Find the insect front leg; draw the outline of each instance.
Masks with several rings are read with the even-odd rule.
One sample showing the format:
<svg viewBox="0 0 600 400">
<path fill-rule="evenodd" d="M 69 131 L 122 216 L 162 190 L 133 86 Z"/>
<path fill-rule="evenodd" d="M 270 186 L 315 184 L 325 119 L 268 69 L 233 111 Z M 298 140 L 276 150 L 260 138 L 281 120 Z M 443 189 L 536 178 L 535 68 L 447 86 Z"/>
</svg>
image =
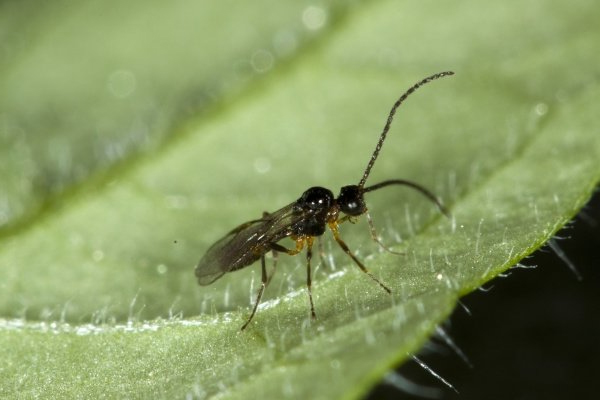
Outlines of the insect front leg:
<svg viewBox="0 0 600 400">
<path fill-rule="evenodd" d="M 265 255 L 264 257 L 264 253 L 261 257 L 262 276 L 261 281 L 261 285 L 259 289 L 255 303 L 251 314 L 246 322 L 241 328 L 242 331 L 248 326 L 255 314 L 259 303 L 263 294 L 265 288 L 268 282 L 266 268 Z"/>
<path fill-rule="evenodd" d="M 350 250 L 345 242 L 340 238 L 337 223 L 335 222 L 330 222 L 328 225 L 333 234 L 334 238 L 339 245 L 347 255 L 349 255 L 358 267 L 372 279 L 380 285 L 387 293 L 391 294 L 391 290 L 374 276 L 368 270 L 363 264 Z"/>
<path fill-rule="evenodd" d="M 372 239 L 384 250 L 393 254 L 400 255 L 404 255 L 404 253 L 391 250 L 391 249 L 382 243 L 376 230 L 371 216 L 369 212 L 366 212 L 366 215 L 367 219 L 370 229 Z"/>
</svg>

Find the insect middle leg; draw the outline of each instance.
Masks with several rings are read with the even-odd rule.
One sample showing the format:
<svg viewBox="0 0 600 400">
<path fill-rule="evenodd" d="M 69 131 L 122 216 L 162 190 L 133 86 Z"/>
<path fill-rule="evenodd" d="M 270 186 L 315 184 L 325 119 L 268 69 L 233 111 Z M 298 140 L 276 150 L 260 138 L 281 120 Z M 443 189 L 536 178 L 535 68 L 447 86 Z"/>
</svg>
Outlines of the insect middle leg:
<svg viewBox="0 0 600 400">
<path fill-rule="evenodd" d="M 312 257 L 312 249 L 314 242 L 315 237 L 310 236 L 305 237 L 301 237 L 296 239 L 296 249 L 288 249 L 282 246 L 275 243 L 271 243 L 271 248 L 276 251 L 285 252 L 290 255 L 297 255 L 303 248 L 305 244 L 307 248 L 307 286 L 309 297 L 311 312 L 311 316 L 314 320 L 316 317 L 312 295 L 311 263 Z"/>
<path fill-rule="evenodd" d="M 307 285 L 310 303 L 311 311 L 311 315 L 312 319 L 316 319 L 316 314 L 314 308 L 311 285 L 311 270 L 312 248 L 314 240 L 314 237 L 311 236 L 306 239 L 307 251 Z"/>
</svg>

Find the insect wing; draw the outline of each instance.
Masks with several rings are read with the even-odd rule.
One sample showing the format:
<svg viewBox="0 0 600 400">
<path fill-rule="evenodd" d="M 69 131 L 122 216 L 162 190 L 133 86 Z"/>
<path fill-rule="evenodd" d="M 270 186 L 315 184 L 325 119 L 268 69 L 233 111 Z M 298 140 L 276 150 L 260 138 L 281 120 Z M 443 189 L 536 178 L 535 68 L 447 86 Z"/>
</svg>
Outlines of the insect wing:
<svg viewBox="0 0 600 400">
<path fill-rule="evenodd" d="M 258 220 L 254 220 L 240 225 L 211 246 L 199 262 L 195 270 L 195 274 L 200 285 L 207 285 L 213 282 L 226 273 L 240 269 L 251 264 L 259 259 L 264 254 L 270 250 L 270 244 L 290 235 L 291 231 L 290 227 L 302 217 L 293 213 L 293 203 L 281 209 Z"/>
</svg>

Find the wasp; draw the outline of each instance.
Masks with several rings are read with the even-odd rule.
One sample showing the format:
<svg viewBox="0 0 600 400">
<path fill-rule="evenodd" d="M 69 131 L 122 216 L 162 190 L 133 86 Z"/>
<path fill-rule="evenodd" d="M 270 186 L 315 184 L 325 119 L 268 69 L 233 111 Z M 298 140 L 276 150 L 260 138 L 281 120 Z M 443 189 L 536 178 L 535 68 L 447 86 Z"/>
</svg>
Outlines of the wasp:
<svg viewBox="0 0 600 400">
<path fill-rule="evenodd" d="M 365 201 L 365 194 L 393 185 L 404 185 L 416 190 L 435 204 L 444 215 L 450 215 L 442 203 L 431 191 L 416 183 L 402 179 L 391 179 L 369 186 L 365 186 L 367 179 L 384 143 L 396 112 L 400 105 L 414 92 L 422 86 L 434 80 L 455 74 L 450 71 L 444 71 L 427 77 L 415 84 L 399 97 L 392 107 L 382 132 L 361 179 L 357 185 L 343 186 L 336 198 L 330 189 L 317 186 L 309 188 L 295 201 L 272 213 L 264 212 L 261 218 L 246 222 L 236 227 L 212 245 L 200 260 L 195 269 L 195 275 L 200 285 L 207 285 L 217 280 L 226 273 L 236 271 L 251 265 L 260 259 L 261 263 L 261 282 L 252 311 L 241 328 L 242 332 L 252 321 L 264 291 L 275 271 L 268 276 L 266 267 L 265 256 L 270 251 L 276 261 L 278 253 L 295 255 L 306 249 L 306 281 L 312 319 L 316 318 L 311 286 L 311 263 L 315 239 L 323 235 L 328 227 L 335 241 L 360 269 L 389 294 L 391 290 L 371 273 L 353 253 L 339 235 L 339 224 L 348 221 L 355 221 L 356 217 L 366 215 L 373 239 L 385 250 L 391 251 L 379 240 Z M 289 237 L 296 244 L 291 248 L 278 244 L 281 240 Z"/>
</svg>

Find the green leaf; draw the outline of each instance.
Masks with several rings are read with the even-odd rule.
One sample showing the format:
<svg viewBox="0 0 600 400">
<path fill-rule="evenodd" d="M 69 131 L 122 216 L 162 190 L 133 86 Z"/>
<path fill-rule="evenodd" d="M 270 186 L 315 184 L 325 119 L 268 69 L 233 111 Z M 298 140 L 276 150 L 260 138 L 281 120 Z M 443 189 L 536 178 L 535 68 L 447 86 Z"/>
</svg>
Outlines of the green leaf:
<svg viewBox="0 0 600 400">
<path fill-rule="evenodd" d="M 541 246 L 583 206 L 600 179 L 600 136 L 596 131 L 600 86 L 597 73 L 598 9 L 591 0 L 547 7 L 544 1 L 491 3 L 381 2 L 349 6 L 324 3 L 275 8 L 273 4 L 246 6 L 216 2 L 212 5 L 135 3 L 113 9 L 100 2 L 68 7 L 60 3 L 31 11 L 27 2 L 3 4 L 1 31 L 10 59 L 0 66 L 0 152 L 0 219 L 5 224 L 0 237 L 0 333 L 2 397 L 108 397 L 357 398 L 423 344 L 455 306 L 458 298 L 483 284 Z M 327 263 L 316 268 L 312 286 L 318 320 L 310 321 L 304 258 L 280 256 L 277 272 L 249 329 L 239 332 L 250 311 L 260 279 L 259 264 L 227 275 L 209 287 L 196 286 L 192 267 L 209 245 L 235 226 L 292 202 L 308 187 L 318 185 L 334 189 L 358 182 L 392 103 L 412 83 L 442 69 L 458 73 L 420 89 L 400 109 L 369 182 L 392 178 L 410 179 L 429 187 L 449 205 L 453 219 L 445 219 L 419 193 L 392 188 L 368 194 L 367 202 L 384 241 L 404 256 L 382 252 L 371 240 L 366 222 L 341 225 L 341 235 L 354 252 L 394 292 L 389 296 L 353 264 L 326 234 L 323 243 Z M 284 53 L 277 50 L 287 36 L 298 44 Z M 248 68 L 241 81 L 231 82 L 240 62 Z M 24 25 L 21 37 L 10 28 Z"/>
</svg>

